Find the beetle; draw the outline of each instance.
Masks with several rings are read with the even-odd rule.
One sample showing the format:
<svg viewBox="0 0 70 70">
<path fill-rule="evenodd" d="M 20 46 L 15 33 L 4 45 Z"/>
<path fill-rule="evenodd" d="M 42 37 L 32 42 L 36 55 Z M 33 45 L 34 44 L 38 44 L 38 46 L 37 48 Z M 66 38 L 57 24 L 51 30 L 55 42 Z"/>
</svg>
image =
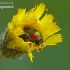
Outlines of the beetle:
<svg viewBox="0 0 70 70">
<path fill-rule="evenodd" d="M 25 28 L 24 30 L 25 32 L 26 33 L 19 36 L 25 41 L 30 41 L 36 43 L 38 45 L 40 45 L 43 41 L 41 32 L 40 32 L 37 30 L 33 28 Z"/>
</svg>

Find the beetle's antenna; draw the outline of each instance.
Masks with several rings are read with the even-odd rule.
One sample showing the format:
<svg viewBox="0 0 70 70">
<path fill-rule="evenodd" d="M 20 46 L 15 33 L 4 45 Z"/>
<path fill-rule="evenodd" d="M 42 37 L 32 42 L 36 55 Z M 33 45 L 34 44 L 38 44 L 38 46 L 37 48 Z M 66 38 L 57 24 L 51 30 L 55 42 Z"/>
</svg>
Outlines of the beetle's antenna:
<svg viewBox="0 0 70 70">
<path fill-rule="evenodd" d="M 51 35 L 42 42 L 43 43 L 44 42 L 54 34 Z"/>
</svg>

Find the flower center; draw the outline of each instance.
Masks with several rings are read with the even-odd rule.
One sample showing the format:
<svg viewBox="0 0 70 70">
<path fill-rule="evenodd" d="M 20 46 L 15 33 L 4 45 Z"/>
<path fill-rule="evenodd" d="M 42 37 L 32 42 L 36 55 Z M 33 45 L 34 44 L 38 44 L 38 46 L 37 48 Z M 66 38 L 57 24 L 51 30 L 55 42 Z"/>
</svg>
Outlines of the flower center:
<svg viewBox="0 0 70 70">
<path fill-rule="evenodd" d="M 38 45 L 40 45 L 43 41 L 41 32 L 35 29 L 31 28 L 25 28 L 24 30 L 25 32 L 26 33 L 20 36 L 24 41 L 28 41 L 36 43 Z"/>
</svg>

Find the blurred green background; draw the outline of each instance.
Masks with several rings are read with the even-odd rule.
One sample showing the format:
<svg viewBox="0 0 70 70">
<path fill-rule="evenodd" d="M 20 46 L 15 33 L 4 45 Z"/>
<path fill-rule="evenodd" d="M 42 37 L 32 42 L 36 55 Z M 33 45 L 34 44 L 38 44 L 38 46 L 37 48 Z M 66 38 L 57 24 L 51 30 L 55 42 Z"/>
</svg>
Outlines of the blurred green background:
<svg viewBox="0 0 70 70">
<path fill-rule="evenodd" d="M 17 12 L 17 9 L 20 8 L 27 8 L 27 10 L 31 9 L 32 7 L 38 3 L 38 5 L 41 1 L 42 2 L 46 4 L 46 8 L 48 8 L 48 13 L 53 14 L 55 17 L 56 18 L 55 21 L 59 23 L 57 24 L 63 29 L 58 33 L 61 33 L 63 37 L 64 38 L 62 43 L 56 44 L 58 45 L 51 47 L 53 46 L 47 47 L 44 49 L 39 53 L 38 54 L 35 50 L 33 53 L 35 56 L 34 63 L 31 63 L 27 55 L 24 55 L 22 60 L 20 59 L 6 59 L 0 60 L 0 70 L 70 70 L 70 30 L 69 32 L 70 28 L 70 18 L 69 20 L 70 16 L 70 0 L 0 0 L 0 2 L 8 2 L 12 1 L 14 6 L 15 7 L 10 9 L 4 8 L 6 9 L 0 9 L 0 33 L 2 33 L 5 29 L 7 25 L 8 22 L 11 21 L 13 14 L 14 16 Z"/>
</svg>

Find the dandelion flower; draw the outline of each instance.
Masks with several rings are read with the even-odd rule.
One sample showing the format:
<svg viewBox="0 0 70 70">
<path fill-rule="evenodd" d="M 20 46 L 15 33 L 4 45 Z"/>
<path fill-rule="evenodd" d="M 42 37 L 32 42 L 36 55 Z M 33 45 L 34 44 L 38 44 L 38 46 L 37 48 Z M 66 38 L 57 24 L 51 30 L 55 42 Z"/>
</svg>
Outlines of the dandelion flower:
<svg viewBox="0 0 70 70">
<path fill-rule="evenodd" d="M 5 32 L 2 34 L 0 41 L 0 47 L 1 57 L 4 56 L 2 57 L 11 58 L 17 58 L 23 56 L 24 54 L 28 54 L 29 57 L 31 62 L 33 62 L 34 54 L 33 56 L 32 51 L 37 50 L 39 52 L 44 48 L 49 45 L 56 45 L 58 43 L 62 42 L 62 35 L 60 34 L 56 34 L 57 32 L 61 30 L 61 28 L 58 28 L 60 27 L 56 24 L 57 23 L 53 21 L 54 18 L 52 14 L 45 14 L 44 17 L 41 17 L 44 12 L 46 9 L 45 10 L 45 5 L 44 3 L 40 3 L 40 4 L 34 7 L 27 12 L 25 8 L 21 9 L 23 8 L 18 9 L 18 13 L 15 15 L 13 17 L 11 21 L 12 22 L 9 22 Z"/>
</svg>

